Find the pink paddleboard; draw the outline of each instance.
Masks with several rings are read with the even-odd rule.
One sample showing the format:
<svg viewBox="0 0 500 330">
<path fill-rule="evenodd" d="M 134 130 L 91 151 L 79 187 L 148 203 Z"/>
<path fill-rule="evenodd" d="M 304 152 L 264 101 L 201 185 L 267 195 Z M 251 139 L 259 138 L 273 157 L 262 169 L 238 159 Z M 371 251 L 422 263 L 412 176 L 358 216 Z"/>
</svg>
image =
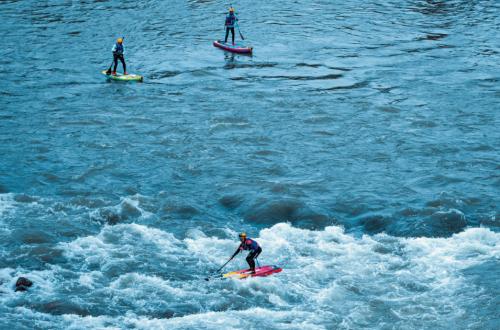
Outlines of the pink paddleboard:
<svg viewBox="0 0 500 330">
<path fill-rule="evenodd" d="M 222 275 L 223 278 L 232 278 L 241 279 L 249 277 L 265 277 L 282 271 L 282 268 L 279 267 L 274 265 L 265 265 L 267 266 L 257 267 L 255 269 L 255 273 L 253 274 L 250 273 L 250 269 L 240 270 L 227 273 Z"/>
<path fill-rule="evenodd" d="M 225 43 L 219 40 L 213 42 L 214 46 L 227 51 L 242 54 L 251 54 L 253 50 L 253 47 L 249 47 L 237 44 L 233 45 L 230 43 Z"/>
</svg>

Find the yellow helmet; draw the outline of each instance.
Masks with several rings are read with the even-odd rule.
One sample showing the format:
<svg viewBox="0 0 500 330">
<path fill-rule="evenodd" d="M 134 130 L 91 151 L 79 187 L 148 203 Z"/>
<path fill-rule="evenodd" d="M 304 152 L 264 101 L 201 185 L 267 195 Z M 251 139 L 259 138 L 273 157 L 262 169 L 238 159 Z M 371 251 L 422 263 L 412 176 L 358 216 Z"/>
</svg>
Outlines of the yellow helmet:
<svg viewBox="0 0 500 330">
<path fill-rule="evenodd" d="M 247 236 L 245 232 L 243 232 L 239 234 L 239 237 L 242 238 L 246 238 Z"/>
<path fill-rule="evenodd" d="M 235 10 L 233 7 L 230 7 L 229 10 L 229 12 L 233 12 L 234 14 Z"/>
<path fill-rule="evenodd" d="M 121 37 L 117 39 L 117 43 L 121 44 L 123 41 L 123 37 L 122 39 Z"/>
</svg>

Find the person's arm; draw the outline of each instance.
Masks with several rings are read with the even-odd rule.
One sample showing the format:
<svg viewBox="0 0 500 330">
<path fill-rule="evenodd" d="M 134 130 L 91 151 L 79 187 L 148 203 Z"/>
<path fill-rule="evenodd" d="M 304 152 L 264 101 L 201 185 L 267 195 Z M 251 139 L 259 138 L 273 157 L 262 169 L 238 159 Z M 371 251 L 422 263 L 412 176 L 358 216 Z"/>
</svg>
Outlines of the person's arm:
<svg viewBox="0 0 500 330">
<path fill-rule="evenodd" d="M 116 44 L 114 44 L 112 50 L 113 54 L 117 53 L 116 52 Z"/>
<path fill-rule="evenodd" d="M 233 259 L 240 251 L 241 253 L 242 248 L 242 244 L 240 244 L 240 245 L 232 256 L 231 259 Z"/>
</svg>

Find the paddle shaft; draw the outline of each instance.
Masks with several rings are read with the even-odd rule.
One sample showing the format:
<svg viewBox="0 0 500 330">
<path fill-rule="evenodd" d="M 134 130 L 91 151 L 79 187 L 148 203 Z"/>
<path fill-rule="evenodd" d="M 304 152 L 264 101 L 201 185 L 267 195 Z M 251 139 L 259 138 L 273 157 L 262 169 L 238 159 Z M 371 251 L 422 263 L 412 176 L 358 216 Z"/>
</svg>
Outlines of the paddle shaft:
<svg viewBox="0 0 500 330">
<path fill-rule="evenodd" d="M 239 33 L 242 40 L 246 40 L 245 39 L 240 30 L 239 25 L 240 24 L 236 23 L 237 28 Z"/>
<path fill-rule="evenodd" d="M 231 257 L 229 260 L 216 271 L 213 273 L 216 273 L 222 270 L 233 258 Z"/>
</svg>

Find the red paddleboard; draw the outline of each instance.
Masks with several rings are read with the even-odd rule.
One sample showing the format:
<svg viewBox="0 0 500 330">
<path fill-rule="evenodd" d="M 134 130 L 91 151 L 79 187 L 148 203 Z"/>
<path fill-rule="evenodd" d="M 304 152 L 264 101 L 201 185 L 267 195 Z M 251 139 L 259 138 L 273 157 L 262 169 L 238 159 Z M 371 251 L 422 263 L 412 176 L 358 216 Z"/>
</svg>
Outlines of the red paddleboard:
<svg viewBox="0 0 500 330">
<path fill-rule="evenodd" d="M 222 275 L 223 278 L 230 278 L 243 279 L 249 277 L 265 277 L 282 271 L 282 268 L 279 267 L 275 265 L 265 265 L 267 266 L 257 267 L 255 269 L 255 273 L 252 274 L 249 269 L 235 271 L 227 273 Z"/>
<path fill-rule="evenodd" d="M 239 45 L 237 44 L 233 45 L 230 43 L 225 43 L 219 40 L 213 42 L 213 45 L 216 47 L 230 52 L 242 54 L 251 54 L 253 50 L 253 47 L 248 47 L 243 45 Z"/>
</svg>

